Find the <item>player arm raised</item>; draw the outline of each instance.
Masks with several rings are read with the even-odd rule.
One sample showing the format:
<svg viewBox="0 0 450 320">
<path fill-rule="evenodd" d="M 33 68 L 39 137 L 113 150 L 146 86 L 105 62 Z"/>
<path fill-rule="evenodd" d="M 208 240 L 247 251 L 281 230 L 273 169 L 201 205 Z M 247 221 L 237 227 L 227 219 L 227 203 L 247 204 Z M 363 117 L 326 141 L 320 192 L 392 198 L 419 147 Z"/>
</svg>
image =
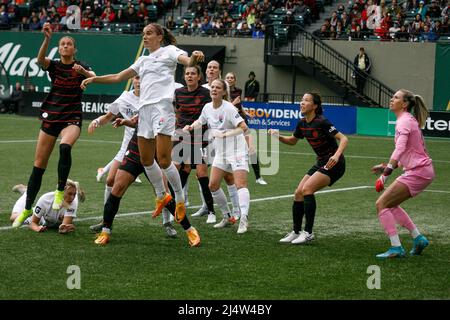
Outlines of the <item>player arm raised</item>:
<svg viewBox="0 0 450 320">
<path fill-rule="evenodd" d="M 45 70 L 49 67 L 50 63 L 50 59 L 46 57 L 46 52 L 47 52 L 50 41 L 52 35 L 52 31 L 50 23 L 46 22 L 43 26 L 42 31 L 44 34 L 44 39 L 42 44 L 39 50 L 37 58 L 37 63 Z"/>
<path fill-rule="evenodd" d="M 178 61 L 179 63 L 184 65 L 185 66 L 193 66 L 198 64 L 199 63 L 204 61 L 204 55 L 202 51 L 193 51 L 191 56 L 190 57 L 183 55 L 179 55 L 178 57 Z"/>
</svg>

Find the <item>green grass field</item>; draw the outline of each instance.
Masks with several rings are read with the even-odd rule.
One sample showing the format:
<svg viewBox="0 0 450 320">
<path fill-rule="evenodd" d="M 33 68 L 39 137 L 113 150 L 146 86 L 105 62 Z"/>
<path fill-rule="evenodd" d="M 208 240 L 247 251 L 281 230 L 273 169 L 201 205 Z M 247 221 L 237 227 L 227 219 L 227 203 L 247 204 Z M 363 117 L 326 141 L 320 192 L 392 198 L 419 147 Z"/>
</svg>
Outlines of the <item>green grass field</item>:
<svg viewBox="0 0 450 320">
<path fill-rule="evenodd" d="M 78 180 L 87 192 L 87 201 L 79 206 L 77 232 L 63 236 L 54 231 L 37 234 L 25 228 L 14 230 L 9 229 L 9 214 L 18 196 L 10 191 L 13 185 L 27 182 L 32 167 L 36 140 L 40 123 L 34 118 L 0 115 L 0 266 L 0 299 L 267 299 L 450 299 L 450 235 L 449 218 L 450 196 L 450 140 L 426 139 L 427 148 L 435 162 L 436 178 L 427 191 L 403 204 L 421 231 L 432 241 L 423 256 L 379 262 L 374 256 L 388 248 L 389 243 L 378 221 L 374 204 L 378 195 L 372 187 L 376 178 L 370 171 L 372 165 L 387 161 L 393 149 L 393 138 L 350 136 L 347 152 L 347 171 L 343 178 L 325 193 L 318 194 L 315 232 L 317 239 L 314 244 L 306 246 L 281 245 L 277 241 L 291 229 L 292 194 L 301 178 L 315 161 L 312 149 L 303 141 L 293 147 L 280 146 L 280 169 L 277 175 L 264 177 L 269 184 L 265 186 L 255 185 L 253 171 L 249 176 L 249 189 L 253 200 L 251 204 L 249 233 L 236 235 L 237 226 L 218 231 L 205 223 L 205 218 L 190 219 L 202 236 L 200 248 L 189 248 L 183 229 L 177 225 L 178 239 L 169 239 L 161 226 L 161 218 L 152 220 L 149 213 L 154 204 L 154 197 L 148 182 L 130 187 L 122 202 L 114 227 L 112 240 L 107 247 L 97 247 L 87 226 L 98 221 L 103 212 L 103 184 L 95 181 L 96 168 L 105 165 L 115 154 L 122 138 L 122 131 L 104 127 L 91 136 L 86 133 L 88 121 L 84 122 L 83 133 L 73 150 L 72 178 Z M 58 154 L 55 149 L 44 177 L 40 195 L 55 188 Z M 69 276 L 66 271 L 69 265 L 78 265 L 81 271 L 81 289 L 69 290 L 65 284 Z M 369 276 L 367 269 L 372 265 L 380 266 L 381 273 L 381 289 L 368 290 L 366 283 Z M 190 179 L 190 205 L 200 205 L 195 179 Z M 410 236 L 402 229 L 401 238 L 407 251 L 411 248 Z M 137 214 L 120 216 L 126 213 Z"/>
</svg>

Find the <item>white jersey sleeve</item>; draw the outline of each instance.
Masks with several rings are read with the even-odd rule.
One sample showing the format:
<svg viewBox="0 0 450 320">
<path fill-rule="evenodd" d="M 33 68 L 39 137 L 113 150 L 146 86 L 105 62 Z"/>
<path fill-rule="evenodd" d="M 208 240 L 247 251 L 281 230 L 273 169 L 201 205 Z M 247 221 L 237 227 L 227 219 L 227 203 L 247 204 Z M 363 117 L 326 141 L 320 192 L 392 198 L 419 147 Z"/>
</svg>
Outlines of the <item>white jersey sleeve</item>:
<svg viewBox="0 0 450 320">
<path fill-rule="evenodd" d="M 137 75 L 140 75 L 141 73 L 141 69 L 143 66 L 143 61 L 145 56 L 142 56 L 138 58 L 129 68 L 133 69 L 135 71 Z"/>
<path fill-rule="evenodd" d="M 187 56 L 188 55 L 187 52 L 173 45 L 169 45 L 165 48 L 167 48 L 167 53 L 170 57 L 172 59 L 178 62 L 178 57 L 181 55 Z"/>
<path fill-rule="evenodd" d="M 233 107 L 232 108 L 228 107 L 224 110 L 226 110 L 227 120 L 230 121 L 231 125 L 235 128 L 237 128 L 240 123 L 244 121 L 242 117 L 239 114 L 237 110 L 231 103 L 225 102 L 224 101 L 224 105 L 226 103 Z"/>
</svg>

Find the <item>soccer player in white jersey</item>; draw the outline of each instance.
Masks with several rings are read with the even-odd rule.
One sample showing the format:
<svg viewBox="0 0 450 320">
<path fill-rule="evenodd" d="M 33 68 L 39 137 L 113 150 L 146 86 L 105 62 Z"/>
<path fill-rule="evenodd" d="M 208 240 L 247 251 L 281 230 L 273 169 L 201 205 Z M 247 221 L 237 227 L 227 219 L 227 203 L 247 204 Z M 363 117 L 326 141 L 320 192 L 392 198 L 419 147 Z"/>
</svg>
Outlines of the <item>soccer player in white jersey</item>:
<svg viewBox="0 0 450 320">
<path fill-rule="evenodd" d="M 235 184 L 233 174 L 227 172 L 224 177 L 224 179 L 227 185 L 228 194 L 229 194 L 232 205 L 234 217 L 238 219 L 240 216 L 240 207 L 239 202 L 238 191 Z M 207 65 L 206 73 L 206 77 L 208 82 L 201 85 L 211 91 L 211 86 L 213 81 L 217 79 L 221 79 L 221 74 L 222 72 L 220 64 L 218 61 L 212 60 Z M 204 201 L 202 193 L 201 194 L 203 203 L 201 208 L 194 214 L 192 215 L 193 217 L 202 216 L 208 214 L 209 212 L 207 208 L 206 202 Z M 227 96 L 231 98 L 229 85 L 226 81 L 226 88 Z M 211 155 L 213 154 L 213 150 L 208 150 L 208 154 Z M 211 143 L 208 148 L 212 148 Z M 209 159 L 210 162 L 213 159 Z"/>
<path fill-rule="evenodd" d="M 88 128 L 88 133 L 92 135 L 97 128 L 110 122 L 120 115 L 125 119 L 129 120 L 138 113 L 136 107 L 139 103 L 139 89 L 140 81 L 139 76 L 133 77 L 133 83 L 134 91 L 124 91 L 114 102 L 109 105 L 108 111 L 106 114 L 99 117 L 91 122 Z M 123 159 L 130 140 L 134 132 L 134 128 L 129 127 L 125 127 L 122 143 L 120 149 L 114 158 L 107 177 L 106 182 L 104 198 L 104 203 L 106 203 L 113 186 L 116 173 Z"/>
<path fill-rule="evenodd" d="M 121 82 L 136 76 L 140 75 L 140 99 L 137 108 L 139 113 L 138 136 L 138 142 L 141 160 L 149 179 L 155 188 L 157 194 L 155 214 L 159 215 L 164 207 L 172 198 L 171 194 L 166 193 L 162 177 L 162 171 L 164 172 L 175 193 L 176 208 L 175 219 L 178 223 L 183 220 L 186 210 L 182 188 L 179 174 L 171 159 L 172 145 L 171 138 L 175 131 L 175 114 L 172 103 L 175 83 L 174 79 L 177 63 L 185 65 L 194 65 L 204 60 L 204 54 L 200 51 L 193 51 L 191 57 L 184 51 L 173 45 L 177 42 L 172 34 L 164 28 L 152 22 L 143 29 L 143 45 L 151 53 L 147 56 L 142 56 L 130 67 L 116 74 L 94 77 L 87 81 L 83 81 L 81 88 L 85 89 L 89 83 L 99 83 L 108 84 Z M 159 165 L 154 161 L 156 151 Z"/>
<path fill-rule="evenodd" d="M 55 228 L 59 230 L 59 233 L 64 234 L 76 230 L 72 220 L 76 217 L 79 201 L 84 203 L 85 197 L 84 190 L 80 187 L 78 182 L 68 179 L 64 191 L 63 202 L 61 208 L 57 210 L 52 209 L 52 205 L 55 199 L 55 192 L 48 192 L 41 196 L 33 209 L 33 214 L 24 221 L 24 224 L 29 226 L 29 228 L 36 232 L 43 232 L 50 228 Z M 26 200 L 26 191 L 27 187 L 24 185 L 16 185 L 12 190 L 22 194 L 20 198 L 16 201 L 10 217 L 10 221 L 13 222 L 16 218 L 24 209 Z"/>
<path fill-rule="evenodd" d="M 184 130 L 189 131 L 201 128 L 201 126 L 207 124 L 214 138 L 215 156 L 212 165 L 210 180 L 210 187 L 214 200 L 221 210 L 224 215 L 224 219 L 213 227 L 220 228 L 224 227 L 234 220 L 234 216 L 231 217 L 225 194 L 219 185 L 227 172 L 232 173 L 237 187 L 241 214 L 239 226 L 237 233 L 240 234 L 247 232 L 248 226 L 248 216 L 250 201 L 250 195 L 247 187 L 248 161 L 248 150 L 244 135 L 249 129 L 235 107 L 227 100 L 226 82 L 220 79 L 217 79 L 212 82 L 210 91 L 212 102 L 206 104 L 203 109 L 199 119 L 195 121 L 191 125 L 187 125 Z"/>
</svg>

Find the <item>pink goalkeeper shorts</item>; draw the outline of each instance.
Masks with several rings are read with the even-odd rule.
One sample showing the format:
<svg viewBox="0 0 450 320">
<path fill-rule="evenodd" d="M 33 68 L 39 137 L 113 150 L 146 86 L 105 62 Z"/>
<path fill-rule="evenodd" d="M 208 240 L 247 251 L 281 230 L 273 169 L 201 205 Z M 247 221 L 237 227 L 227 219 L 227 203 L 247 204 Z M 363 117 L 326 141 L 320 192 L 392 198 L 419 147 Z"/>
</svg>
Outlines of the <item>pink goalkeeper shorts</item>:
<svg viewBox="0 0 450 320">
<path fill-rule="evenodd" d="M 435 174 L 433 166 L 431 164 L 428 166 L 422 167 L 404 172 L 401 176 L 400 176 L 395 180 L 407 186 L 409 190 L 411 197 L 415 196 L 424 190 L 425 190 L 428 185 L 434 180 Z"/>
</svg>

